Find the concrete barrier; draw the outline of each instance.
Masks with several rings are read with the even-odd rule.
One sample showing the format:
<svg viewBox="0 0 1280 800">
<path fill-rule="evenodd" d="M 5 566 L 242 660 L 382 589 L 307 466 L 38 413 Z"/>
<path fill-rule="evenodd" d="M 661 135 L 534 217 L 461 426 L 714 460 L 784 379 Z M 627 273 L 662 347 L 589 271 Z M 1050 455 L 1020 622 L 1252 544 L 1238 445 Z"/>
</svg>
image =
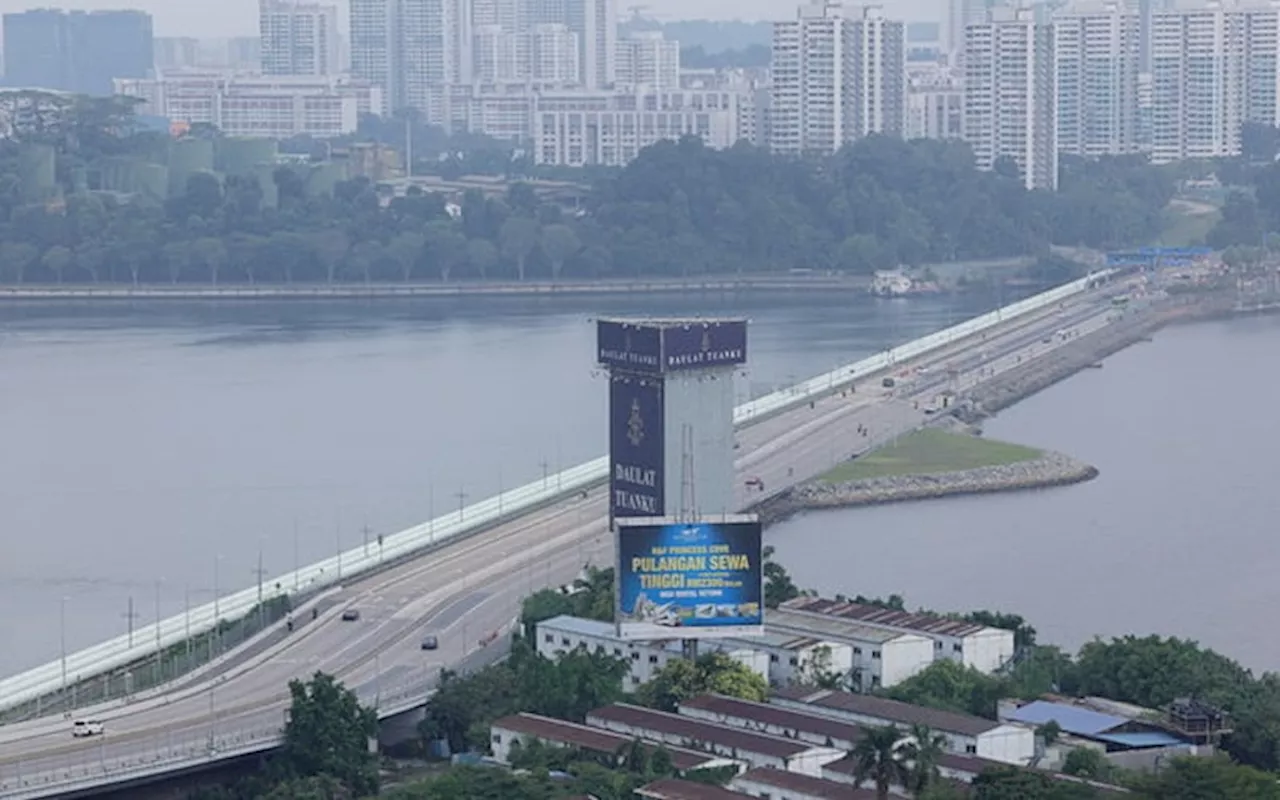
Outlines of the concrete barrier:
<svg viewBox="0 0 1280 800">
<path fill-rule="evenodd" d="M 264 583 L 262 599 L 318 591 L 418 551 L 446 542 L 600 485 L 609 478 L 607 455 L 502 493 L 433 520 L 384 537 L 381 545 L 360 546 Z M 952 344 L 1026 314 L 1063 301 L 1088 289 L 1093 281 L 1110 273 L 1104 272 L 1047 291 L 779 391 L 752 400 L 734 409 L 735 426 L 746 426 L 780 414 L 908 360 Z M 190 611 L 189 617 L 180 614 L 134 631 L 132 648 L 126 634 L 66 656 L 67 682 L 82 681 L 143 659 L 155 652 L 158 623 L 160 648 L 168 647 L 213 629 L 218 621 L 238 618 L 250 612 L 260 600 L 256 585 Z M 0 681 L 0 710 L 12 708 L 60 690 L 62 670 L 60 659 Z"/>
</svg>

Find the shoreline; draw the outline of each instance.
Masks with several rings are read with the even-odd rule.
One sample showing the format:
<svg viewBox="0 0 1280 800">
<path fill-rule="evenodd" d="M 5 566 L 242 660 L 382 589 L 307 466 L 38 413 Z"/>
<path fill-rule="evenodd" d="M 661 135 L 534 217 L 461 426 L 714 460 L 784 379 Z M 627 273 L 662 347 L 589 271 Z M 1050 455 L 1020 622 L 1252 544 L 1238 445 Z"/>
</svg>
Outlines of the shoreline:
<svg viewBox="0 0 1280 800">
<path fill-rule="evenodd" d="M 699 279 L 499 282 L 487 283 L 475 282 L 382 284 L 246 285 L 209 286 L 157 285 L 0 286 L 0 303 L 6 302 L 239 301 L 372 300 L 440 298 L 505 297 L 532 298 L 639 294 L 710 293 L 733 293 L 758 291 L 835 292 L 867 293 L 870 281 L 858 277 L 773 275 L 748 277 L 738 276 L 704 277 Z"/>
<path fill-rule="evenodd" d="M 755 509 L 766 527 L 804 512 L 1002 492 L 1024 491 L 1072 485 L 1094 479 L 1100 474 L 1098 468 L 1056 451 L 1042 451 L 1039 458 L 999 466 L 935 473 L 895 476 L 833 484 L 817 480 L 804 483 L 763 503 Z M 1095 332 L 1005 375 L 974 387 L 962 396 L 953 413 L 934 424 L 967 424 L 972 431 L 986 418 L 1089 367 L 1100 367 L 1103 359 L 1150 337 L 1166 325 L 1206 320 L 1220 316 L 1225 311 L 1217 303 L 1205 302 L 1153 307 L 1117 324 L 1114 329 Z"/>
<path fill-rule="evenodd" d="M 791 495 L 789 502 L 798 512 L 927 500 L 959 496 L 1040 489 L 1081 483 L 1097 477 L 1100 471 L 1095 467 L 1055 451 L 1044 451 L 1039 458 L 1003 465 L 945 472 L 885 477 L 839 483 L 811 482 L 798 487 Z"/>
</svg>

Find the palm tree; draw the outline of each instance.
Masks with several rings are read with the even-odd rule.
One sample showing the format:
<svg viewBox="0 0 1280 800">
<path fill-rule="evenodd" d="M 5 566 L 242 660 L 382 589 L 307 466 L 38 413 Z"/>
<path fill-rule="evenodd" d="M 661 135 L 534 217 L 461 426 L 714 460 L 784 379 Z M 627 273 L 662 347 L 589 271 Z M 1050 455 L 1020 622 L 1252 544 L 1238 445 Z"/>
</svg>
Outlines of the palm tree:
<svg viewBox="0 0 1280 800">
<path fill-rule="evenodd" d="M 917 723 L 911 726 L 907 738 L 898 750 L 899 756 L 908 772 L 908 788 L 914 792 L 921 792 L 934 782 L 938 775 L 938 760 L 945 751 L 948 742 L 945 736 L 932 730 L 929 726 Z"/>
<path fill-rule="evenodd" d="M 898 747 L 903 735 L 894 725 L 883 727 L 866 727 L 851 753 L 855 766 L 855 783 L 860 786 L 868 780 L 873 781 L 879 800 L 886 800 L 889 796 L 890 787 L 896 784 L 905 784 L 908 778 L 908 771 L 900 758 Z"/>
</svg>

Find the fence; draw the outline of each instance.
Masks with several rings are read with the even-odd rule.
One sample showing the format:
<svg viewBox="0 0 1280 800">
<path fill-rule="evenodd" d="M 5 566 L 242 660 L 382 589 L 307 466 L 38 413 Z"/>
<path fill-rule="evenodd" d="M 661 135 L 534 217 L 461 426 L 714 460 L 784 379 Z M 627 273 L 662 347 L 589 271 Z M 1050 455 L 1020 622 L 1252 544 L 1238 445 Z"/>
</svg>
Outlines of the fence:
<svg viewBox="0 0 1280 800">
<path fill-rule="evenodd" d="M 502 493 L 459 510 L 380 539 L 375 548 L 358 547 L 277 578 L 264 586 L 262 597 L 268 600 L 318 591 L 389 562 L 478 531 L 594 487 L 608 479 L 608 460 L 605 456 Z M 750 425 L 787 411 L 908 360 L 955 343 L 1023 315 L 1059 303 L 1086 290 L 1111 273 L 1104 271 L 1025 299 L 785 389 L 752 400 L 734 409 L 735 426 Z M 260 594 L 254 586 L 177 616 L 141 628 L 130 638 L 124 635 L 66 656 L 65 673 L 84 679 L 144 660 L 159 648 L 168 648 L 217 627 L 223 621 L 242 617 L 258 605 Z M 11 708 L 57 693 L 62 687 L 63 666 L 61 659 L 0 681 L 0 710 Z"/>
</svg>

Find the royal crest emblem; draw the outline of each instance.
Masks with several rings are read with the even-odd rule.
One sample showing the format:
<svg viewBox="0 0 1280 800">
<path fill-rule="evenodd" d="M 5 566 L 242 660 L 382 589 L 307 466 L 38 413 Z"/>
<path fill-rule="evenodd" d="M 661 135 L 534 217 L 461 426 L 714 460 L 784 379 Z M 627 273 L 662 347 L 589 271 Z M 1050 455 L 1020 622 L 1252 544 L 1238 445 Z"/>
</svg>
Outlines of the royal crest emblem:
<svg viewBox="0 0 1280 800">
<path fill-rule="evenodd" d="M 631 406 L 630 415 L 627 424 L 627 437 L 633 447 L 638 447 L 644 441 L 645 435 L 645 424 L 641 413 L 640 404 L 638 399 L 633 399 Z"/>
</svg>

